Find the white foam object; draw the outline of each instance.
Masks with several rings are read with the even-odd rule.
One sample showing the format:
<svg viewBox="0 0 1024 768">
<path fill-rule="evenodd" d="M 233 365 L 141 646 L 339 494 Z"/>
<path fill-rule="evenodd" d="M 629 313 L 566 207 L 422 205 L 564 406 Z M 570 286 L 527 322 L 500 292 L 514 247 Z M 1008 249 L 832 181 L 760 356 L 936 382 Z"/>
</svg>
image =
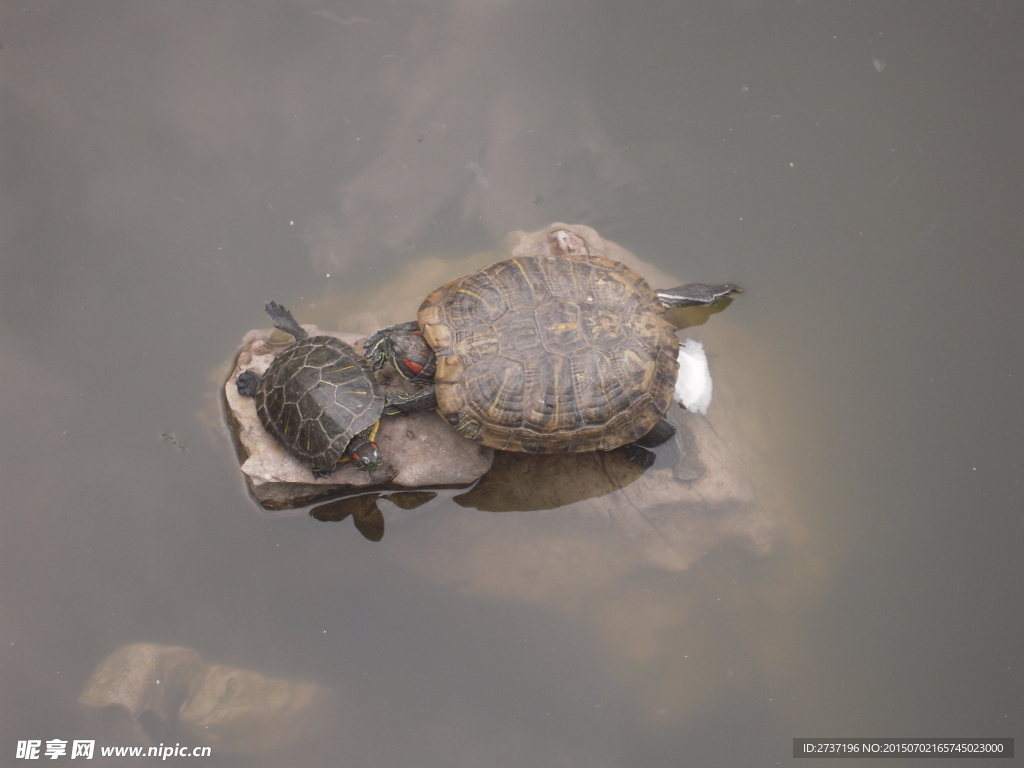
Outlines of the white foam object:
<svg viewBox="0 0 1024 768">
<path fill-rule="evenodd" d="M 675 399 L 690 411 L 706 415 L 712 396 L 712 382 L 706 355 L 702 343 L 687 338 L 680 347 L 678 356 L 679 370 L 675 387 Z"/>
</svg>

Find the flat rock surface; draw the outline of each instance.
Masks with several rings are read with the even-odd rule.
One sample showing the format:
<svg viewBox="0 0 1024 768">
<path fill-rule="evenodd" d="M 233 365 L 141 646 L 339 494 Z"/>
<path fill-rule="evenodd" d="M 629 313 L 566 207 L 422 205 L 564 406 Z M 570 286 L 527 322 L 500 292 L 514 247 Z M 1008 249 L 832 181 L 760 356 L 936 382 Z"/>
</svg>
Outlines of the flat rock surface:
<svg viewBox="0 0 1024 768">
<path fill-rule="evenodd" d="M 490 468 L 494 452 L 462 437 L 433 412 L 421 412 L 403 416 L 382 419 L 376 440 L 385 460 L 379 469 L 369 472 L 343 465 L 326 478 L 314 478 L 310 469 L 289 455 L 264 429 L 256 414 L 255 400 L 238 394 L 236 382 L 240 371 L 252 370 L 262 375 L 275 357 L 292 344 L 292 336 L 268 329 L 252 330 L 245 336 L 235 364 L 224 386 L 227 416 L 242 463 L 241 467 L 253 495 L 265 508 L 276 510 L 296 508 L 338 496 L 371 491 L 439 487 L 464 487 L 474 482 Z M 409 384 L 397 376 L 390 376 L 388 366 L 377 375 L 385 390 L 398 389 L 409 391 Z M 333 335 L 361 350 L 362 339 L 350 334 L 324 332 L 312 325 L 304 325 L 310 335 Z"/>
</svg>

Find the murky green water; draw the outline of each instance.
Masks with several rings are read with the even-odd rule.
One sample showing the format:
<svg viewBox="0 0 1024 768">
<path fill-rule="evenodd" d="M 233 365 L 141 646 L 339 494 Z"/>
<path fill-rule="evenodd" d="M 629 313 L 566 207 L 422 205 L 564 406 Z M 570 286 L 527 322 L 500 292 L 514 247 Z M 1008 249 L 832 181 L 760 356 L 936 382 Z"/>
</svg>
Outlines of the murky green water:
<svg viewBox="0 0 1024 768">
<path fill-rule="evenodd" d="M 216 751 L 210 765 L 637 766 L 787 764 L 797 736 L 1017 736 L 1024 721 L 1021 606 L 1021 250 L 1022 11 L 1007 3 L 564 3 L 407 0 L 389 3 L 2 3 L 0 49 L 0 765 L 14 764 L 18 741 L 101 737 L 76 704 L 90 672 L 117 647 L 142 642 L 192 647 L 207 661 L 285 679 L 317 682 L 338 692 L 325 734 L 247 758 Z M 455 503 L 453 490 L 412 511 L 382 502 L 387 533 L 372 544 L 350 524 L 263 514 L 248 496 L 220 418 L 217 388 L 244 332 L 266 324 L 261 304 L 274 297 L 323 327 L 362 331 L 409 314 L 434 283 L 391 297 L 384 288 L 428 258 L 459 261 L 496 247 L 506 232 L 561 221 L 586 223 L 678 280 L 737 280 L 747 293 L 691 333 L 708 347 L 714 379 L 762 490 L 763 547 L 742 526 L 682 560 L 658 554 L 615 514 L 578 505 L 547 512 L 483 512 Z M 694 536 L 720 529 L 697 519 Z"/>
</svg>

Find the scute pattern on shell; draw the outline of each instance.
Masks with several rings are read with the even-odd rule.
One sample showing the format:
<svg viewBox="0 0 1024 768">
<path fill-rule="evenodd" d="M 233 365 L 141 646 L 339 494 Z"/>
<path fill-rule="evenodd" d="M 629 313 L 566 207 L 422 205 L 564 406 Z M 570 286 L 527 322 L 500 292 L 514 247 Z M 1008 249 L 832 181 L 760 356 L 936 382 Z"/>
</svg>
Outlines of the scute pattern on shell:
<svg viewBox="0 0 1024 768">
<path fill-rule="evenodd" d="M 370 426 L 379 419 L 384 403 L 382 390 L 352 346 L 332 336 L 316 336 L 301 340 L 277 356 L 259 381 L 255 395 L 257 415 L 266 430 L 292 455 L 317 471 L 328 471 L 336 465 L 353 436 Z"/>
<path fill-rule="evenodd" d="M 438 358 L 435 379 L 438 410 L 460 432 L 493 448 L 516 451 L 554 453 L 613 449 L 645 435 L 668 411 L 677 372 L 678 340 L 655 293 L 639 275 L 623 264 L 591 254 L 528 257 L 511 258 L 449 283 L 430 294 L 420 307 L 418 322 Z"/>
</svg>

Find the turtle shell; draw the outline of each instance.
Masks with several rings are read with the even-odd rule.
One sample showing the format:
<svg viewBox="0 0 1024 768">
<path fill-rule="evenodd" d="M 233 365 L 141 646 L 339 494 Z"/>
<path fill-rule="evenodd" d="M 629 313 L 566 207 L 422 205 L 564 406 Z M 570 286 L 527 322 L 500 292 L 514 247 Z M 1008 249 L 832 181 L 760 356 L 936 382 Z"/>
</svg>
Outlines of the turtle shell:
<svg viewBox="0 0 1024 768">
<path fill-rule="evenodd" d="M 350 345 L 332 336 L 315 336 L 301 340 L 277 356 L 260 379 L 254 396 L 258 417 L 269 434 L 293 456 L 316 471 L 329 472 L 343 456 L 351 438 L 380 419 L 385 400 L 380 386 L 361 358 Z"/>
<path fill-rule="evenodd" d="M 437 357 L 435 380 L 438 412 L 464 435 L 493 448 L 511 451 L 550 453 L 609 450 L 643 437 L 668 411 L 678 370 L 678 340 L 661 302 L 646 281 L 626 265 L 592 254 L 514 257 L 448 283 L 430 294 L 419 308 L 418 323 Z"/>
</svg>

